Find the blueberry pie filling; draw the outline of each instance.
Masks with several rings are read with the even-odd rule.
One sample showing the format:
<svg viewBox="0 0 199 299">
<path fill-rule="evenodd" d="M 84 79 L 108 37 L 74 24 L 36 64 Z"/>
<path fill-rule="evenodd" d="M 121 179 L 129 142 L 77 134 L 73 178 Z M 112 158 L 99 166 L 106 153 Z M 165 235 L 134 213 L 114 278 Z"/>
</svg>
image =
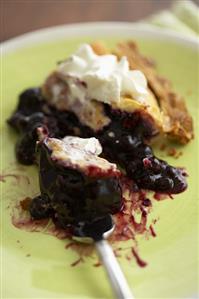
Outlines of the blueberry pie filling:
<svg viewBox="0 0 199 299">
<path fill-rule="evenodd" d="M 186 143 L 193 138 L 192 120 L 187 110 L 183 99 L 174 93 L 170 84 L 158 76 L 153 63 L 141 55 L 134 43 L 126 43 L 118 46 L 113 55 L 104 48 L 96 44 L 92 46 L 84 45 L 73 55 L 59 64 L 56 70 L 52 72 L 41 87 L 28 89 L 19 96 L 18 107 L 7 122 L 20 133 L 20 137 L 16 145 L 16 156 L 18 161 L 23 164 L 30 165 L 35 163 L 39 165 L 40 195 L 33 199 L 29 208 L 31 216 L 35 219 L 39 219 L 51 217 L 56 224 L 63 228 L 95 221 L 104 217 L 108 214 L 116 214 L 122 207 L 122 196 L 119 176 L 124 175 L 133 180 L 139 189 L 146 189 L 171 194 L 183 192 L 187 186 L 185 172 L 180 168 L 173 167 L 166 162 L 157 158 L 149 144 L 151 139 L 158 134 L 165 134 L 182 143 Z"/>
<path fill-rule="evenodd" d="M 140 189 L 147 189 L 159 192 L 163 192 L 173 194 L 179 193 L 185 190 L 187 186 L 185 178 L 186 175 L 183 169 L 172 167 L 166 162 L 157 158 L 154 154 L 152 148 L 143 141 L 144 139 L 142 131 L 143 127 L 141 127 L 141 132 L 139 126 L 136 126 L 132 133 L 132 126 L 130 129 L 125 127 L 125 122 L 128 118 L 128 116 L 124 116 L 125 120 L 120 122 L 117 120 L 113 121 L 105 131 L 100 134 L 99 139 L 103 147 L 103 152 L 107 159 L 115 162 L 123 168 L 125 169 L 126 174 L 129 178 L 133 179 Z"/>
<path fill-rule="evenodd" d="M 110 124 L 100 131 L 95 132 L 87 126 L 81 124 L 73 112 L 65 111 L 59 111 L 55 108 L 50 106 L 46 106 L 46 102 L 42 97 L 40 89 L 28 89 L 20 96 L 19 103 L 16 111 L 8 121 L 10 125 L 17 129 L 22 134 L 16 146 L 16 154 L 17 158 L 20 163 L 29 165 L 36 162 L 35 146 L 38 139 L 37 128 L 42 127 L 47 128 L 50 137 L 62 138 L 68 135 L 80 136 L 86 138 L 93 136 L 98 138 L 103 148 L 103 156 L 119 165 L 124 169 L 128 176 L 134 180 L 140 188 L 169 193 L 179 193 L 185 190 L 187 185 L 184 173 L 181 169 L 172 167 L 165 162 L 154 156 L 152 148 L 144 142 L 149 139 L 154 135 L 152 120 L 142 117 L 142 111 L 137 111 L 132 114 L 125 112 L 111 110 L 105 105 L 104 109 L 111 120 Z M 29 104 L 29 98 L 31 101 L 34 97 L 34 104 L 30 105 L 30 109 L 28 112 Z"/>
<path fill-rule="evenodd" d="M 39 178 L 41 194 L 32 200 L 29 209 L 31 215 L 33 219 L 39 219 L 51 217 L 58 227 L 62 228 L 77 227 L 83 223 L 91 223 L 101 219 L 109 214 L 114 214 L 120 211 L 122 206 L 122 199 L 121 188 L 119 178 L 121 174 L 116 165 L 98 156 L 101 152 L 101 145 L 96 138 L 83 139 L 78 137 L 72 137 L 68 136 L 61 140 L 59 139 L 46 137 L 38 143 L 37 148 L 38 161 L 40 171 Z"/>
</svg>

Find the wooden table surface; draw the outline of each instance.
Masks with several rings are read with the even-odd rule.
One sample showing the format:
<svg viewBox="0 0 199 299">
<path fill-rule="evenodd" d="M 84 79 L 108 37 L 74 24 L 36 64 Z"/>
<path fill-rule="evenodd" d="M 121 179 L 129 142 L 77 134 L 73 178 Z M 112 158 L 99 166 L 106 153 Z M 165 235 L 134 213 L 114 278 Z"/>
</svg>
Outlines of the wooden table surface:
<svg viewBox="0 0 199 299">
<path fill-rule="evenodd" d="M 0 12 L 1 25 L 0 40 L 2 41 L 27 32 L 41 28 L 51 26 L 62 24 L 78 22 L 99 21 L 136 21 L 158 11 L 159 10 L 169 8 L 173 1 L 171 0 L 0 0 L 1 4 L 1 14 Z"/>
</svg>

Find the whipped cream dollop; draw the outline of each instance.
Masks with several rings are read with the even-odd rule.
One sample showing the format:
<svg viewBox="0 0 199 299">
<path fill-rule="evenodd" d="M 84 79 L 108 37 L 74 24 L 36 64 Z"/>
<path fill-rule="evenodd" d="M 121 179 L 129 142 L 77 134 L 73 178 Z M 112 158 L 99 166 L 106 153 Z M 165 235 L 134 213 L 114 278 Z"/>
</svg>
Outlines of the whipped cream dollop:
<svg viewBox="0 0 199 299">
<path fill-rule="evenodd" d="M 78 98 L 82 103 L 86 100 L 94 100 L 110 104 L 119 102 L 121 97 L 126 96 L 131 97 L 140 102 L 144 102 L 147 95 L 147 81 L 143 73 L 138 70 L 130 70 L 128 61 L 126 57 L 122 57 L 119 61 L 115 55 L 96 55 L 90 45 L 84 44 L 70 57 L 59 65 L 57 70 L 68 84 L 72 98 Z"/>
</svg>

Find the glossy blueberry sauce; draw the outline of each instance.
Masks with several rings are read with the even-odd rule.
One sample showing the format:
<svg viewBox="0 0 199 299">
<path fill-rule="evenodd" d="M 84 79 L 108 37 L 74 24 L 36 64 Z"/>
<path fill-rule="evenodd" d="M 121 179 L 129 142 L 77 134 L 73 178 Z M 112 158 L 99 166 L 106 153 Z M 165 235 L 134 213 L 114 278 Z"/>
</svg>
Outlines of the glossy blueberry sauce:
<svg viewBox="0 0 199 299">
<path fill-rule="evenodd" d="M 65 167 L 51 158 L 51 151 L 45 142 L 40 142 L 37 149 L 39 157 L 39 167 L 40 171 L 39 176 L 41 195 L 33 199 L 29 209 L 31 216 L 35 219 L 39 219 L 51 217 L 58 227 L 67 228 L 71 226 L 81 227 L 81 223 L 86 223 L 87 227 L 91 222 L 94 226 L 94 221 L 103 217 L 109 214 L 113 214 L 121 210 L 122 202 L 121 188 L 117 177 L 95 177 L 93 172 L 92 177 L 86 176 L 82 173 L 80 171 Z"/>
<path fill-rule="evenodd" d="M 20 132 L 21 136 L 16 146 L 16 154 L 18 161 L 24 164 L 30 164 L 34 163 L 36 158 L 35 153 L 35 144 L 38 137 L 35 129 L 40 126 L 48 127 L 49 137 L 54 137 L 61 138 L 67 135 L 77 135 L 81 137 L 88 137 L 95 136 L 99 139 L 103 147 L 103 156 L 111 161 L 113 161 L 125 169 L 127 176 L 131 178 L 135 181 L 139 188 L 152 190 L 160 192 L 173 193 L 179 193 L 185 190 L 187 186 L 184 172 L 180 169 L 171 166 L 166 162 L 155 157 L 150 146 L 145 143 L 145 140 L 151 137 L 156 132 L 152 132 L 152 128 L 150 124 L 150 120 L 143 119 L 139 111 L 133 114 L 121 113 L 117 111 L 113 111 L 106 105 L 107 114 L 112 120 L 109 126 L 104 129 L 100 132 L 94 132 L 89 128 L 81 124 L 73 113 L 64 111 L 58 111 L 54 108 L 47 106 L 45 101 L 41 95 L 40 89 L 37 88 L 33 89 L 29 89 L 22 93 L 19 98 L 19 103 L 16 110 L 8 121 L 9 124 Z"/>
<path fill-rule="evenodd" d="M 115 226 L 113 233 L 109 236 L 109 241 L 112 245 L 115 253 L 118 258 L 122 256 L 123 257 L 133 264 L 134 259 L 140 267 L 146 266 L 146 262 L 143 261 L 140 255 L 137 245 L 137 235 L 142 234 L 147 240 L 150 236 L 155 237 L 156 234 L 152 226 L 156 221 L 155 219 L 150 226 L 149 224 L 148 215 L 150 212 L 152 205 L 151 200 L 147 197 L 147 193 L 138 189 L 132 181 L 124 177 L 120 177 L 120 185 L 122 188 L 122 194 L 123 198 L 122 203 L 122 209 L 112 216 Z M 49 221 L 49 218 L 35 219 L 42 217 L 49 217 L 49 209 L 47 214 L 45 214 L 49 205 L 45 200 L 40 202 L 36 214 L 40 209 L 40 215 L 36 216 L 36 218 L 30 216 L 29 212 L 31 205 L 38 204 L 37 199 L 41 199 L 41 195 L 32 200 L 29 198 L 25 198 L 20 201 L 20 205 L 16 207 L 15 212 L 12 216 L 12 224 L 18 228 L 33 232 L 40 231 L 54 236 L 60 239 L 69 240 L 65 247 L 68 250 L 72 250 L 77 254 L 77 258 L 71 263 L 71 266 L 75 266 L 85 262 L 88 257 L 93 257 L 94 249 L 92 245 L 82 244 L 72 240 L 71 239 L 73 235 L 82 236 L 86 235 L 96 239 L 100 238 L 103 231 L 107 231 L 111 228 L 110 217 L 107 216 L 96 219 L 92 222 L 87 221 L 79 223 L 72 227 L 68 226 L 60 227 L 60 224 L 55 221 L 51 215 L 53 221 Z M 100 264 L 95 261 L 93 265 L 94 267 L 100 266 Z M 124 241 L 122 248 L 120 241 Z M 137 219 L 136 215 L 142 216 Z M 43 210 L 44 214 L 42 216 L 41 214 Z"/>
<path fill-rule="evenodd" d="M 76 116 L 70 112 L 58 110 L 48 105 L 42 96 L 39 88 L 33 88 L 25 91 L 20 95 L 18 105 L 15 111 L 8 121 L 9 125 L 16 129 L 19 133 L 19 139 L 16 145 L 16 156 L 18 161 L 23 164 L 30 165 L 37 162 L 39 166 L 39 177 L 41 194 L 32 200 L 29 209 L 32 218 L 36 220 L 51 218 L 57 227 L 64 229 L 72 228 L 78 229 L 79 235 L 93 225 L 97 231 L 95 224 L 106 218 L 108 214 L 115 214 L 118 230 L 120 226 L 122 231 L 117 240 L 133 238 L 132 231 L 128 231 L 129 221 L 131 222 L 135 231 L 141 234 L 146 228 L 147 210 L 150 206 L 150 202 L 140 189 L 148 189 L 160 193 L 174 194 L 184 191 L 187 187 L 185 175 L 183 169 L 172 167 L 166 162 L 155 157 L 151 147 L 145 142 L 157 133 L 152 130 L 150 119 L 142 117 L 142 113 L 138 111 L 132 114 L 118 112 L 112 110 L 105 104 L 105 110 L 112 122 L 100 132 L 95 132 L 80 123 Z M 56 164 L 51 158 L 51 152 L 44 142 L 40 142 L 36 150 L 36 143 L 38 139 L 38 127 L 45 129 L 49 137 L 62 138 L 69 135 L 98 138 L 103 148 L 102 156 L 120 166 L 131 182 L 131 186 L 139 191 L 138 201 L 133 198 L 128 209 L 132 210 L 137 208 L 138 203 L 141 213 L 141 223 L 136 223 L 133 214 L 129 218 L 124 216 L 125 210 L 121 210 L 123 204 L 120 184 L 116 177 L 89 177 L 78 171 Z"/>
</svg>

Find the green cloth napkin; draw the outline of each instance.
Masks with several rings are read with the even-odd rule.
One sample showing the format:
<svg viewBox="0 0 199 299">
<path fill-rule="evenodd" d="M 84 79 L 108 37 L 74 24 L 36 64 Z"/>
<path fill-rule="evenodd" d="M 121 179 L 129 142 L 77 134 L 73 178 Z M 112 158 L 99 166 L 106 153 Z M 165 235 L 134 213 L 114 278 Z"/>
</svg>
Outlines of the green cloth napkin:
<svg viewBox="0 0 199 299">
<path fill-rule="evenodd" d="M 182 34 L 194 37 L 198 39 L 199 37 L 199 8 L 194 2 L 187 0 L 181 0 L 174 2 L 170 10 L 165 10 L 150 17 L 146 20 L 144 21 L 153 24 L 166 29 L 170 29 L 178 32 Z"/>
</svg>

